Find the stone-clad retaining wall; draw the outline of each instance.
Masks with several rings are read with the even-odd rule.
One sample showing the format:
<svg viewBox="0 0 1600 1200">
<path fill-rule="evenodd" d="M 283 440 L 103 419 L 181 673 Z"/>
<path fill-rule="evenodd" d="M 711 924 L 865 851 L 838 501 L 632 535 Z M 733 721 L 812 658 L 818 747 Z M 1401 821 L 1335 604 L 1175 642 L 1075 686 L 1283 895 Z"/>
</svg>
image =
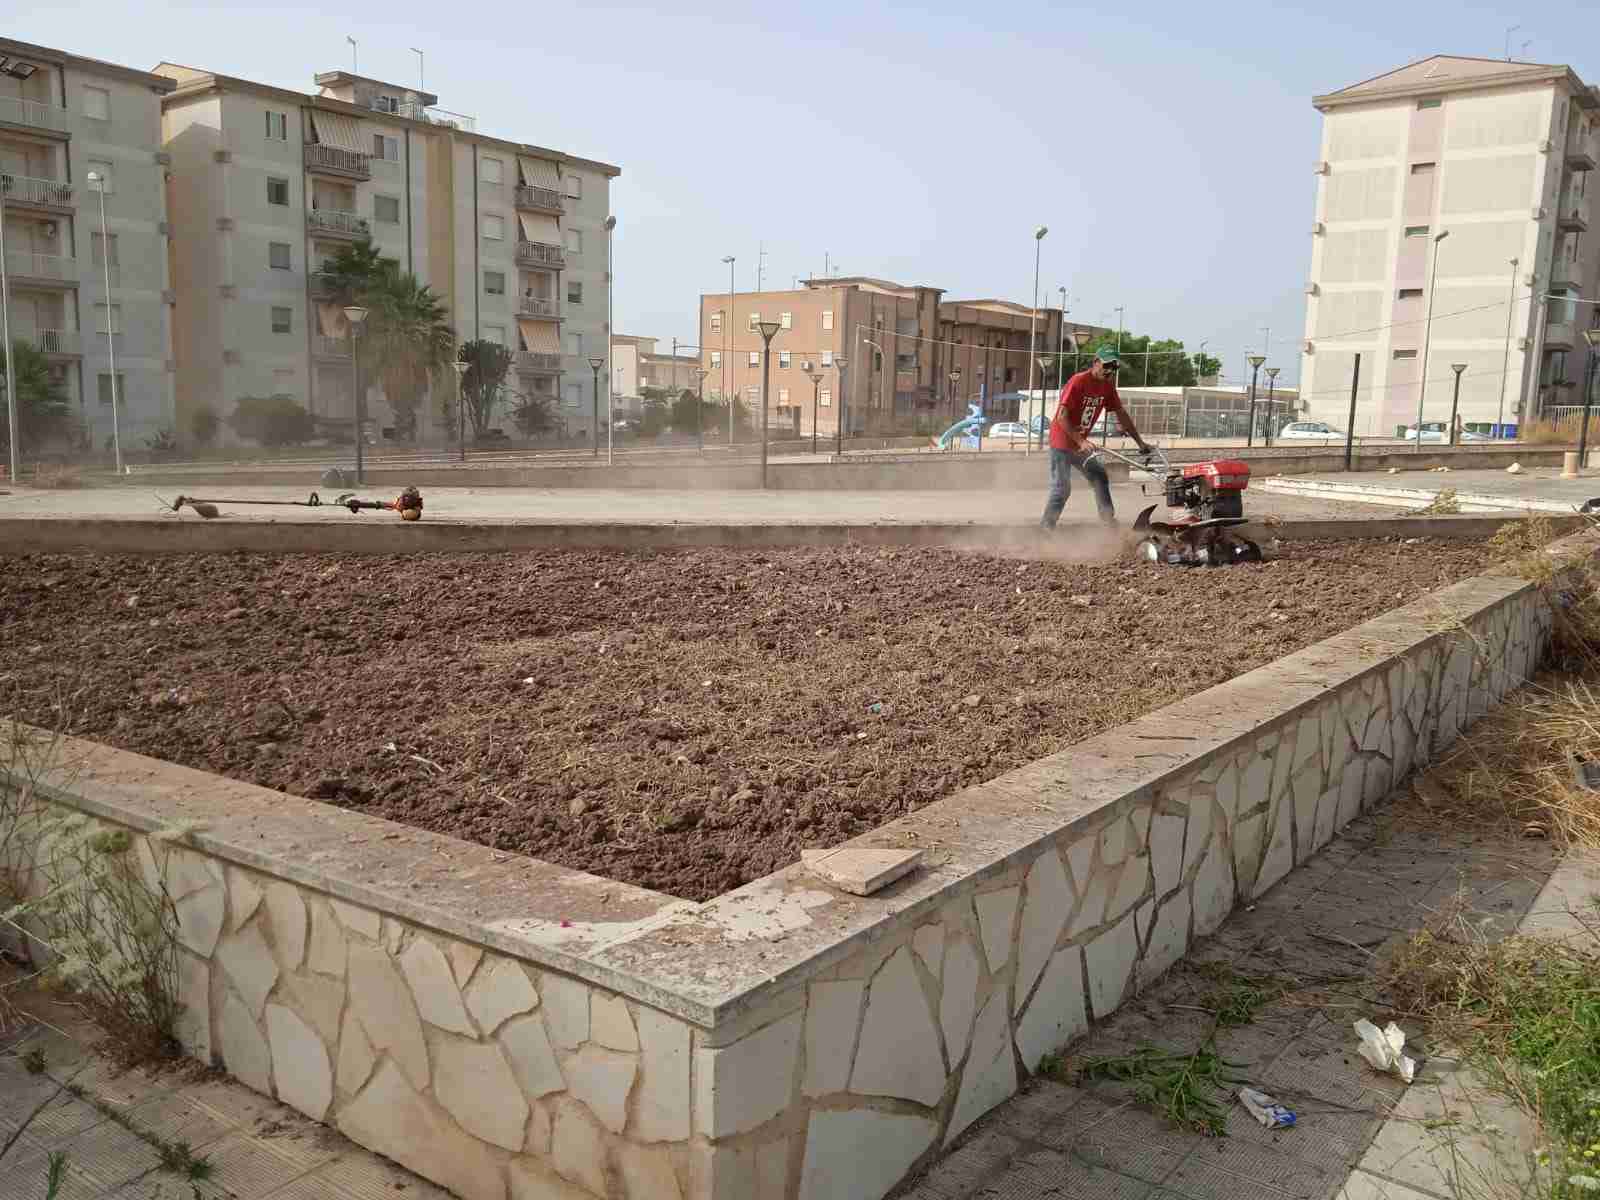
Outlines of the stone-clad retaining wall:
<svg viewBox="0 0 1600 1200">
<path fill-rule="evenodd" d="M 87 743 L 73 743 L 52 802 L 137 832 L 145 872 L 165 879 L 182 919 L 184 1045 L 249 1083 L 472 1200 L 602 1197 L 624 1200 L 875 1200 L 1009 1094 L 1050 1053 L 1173 963 L 1232 909 L 1274 884 L 1531 671 L 1545 643 L 1549 617 L 1533 588 L 1515 579 L 1482 576 L 893 823 L 857 843 L 924 847 L 930 866 L 871 899 L 839 894 L 794 866 L 701 906 Z M 153 835 L 174 825 L 190 829 L 179 844 Z"/>
</svg>

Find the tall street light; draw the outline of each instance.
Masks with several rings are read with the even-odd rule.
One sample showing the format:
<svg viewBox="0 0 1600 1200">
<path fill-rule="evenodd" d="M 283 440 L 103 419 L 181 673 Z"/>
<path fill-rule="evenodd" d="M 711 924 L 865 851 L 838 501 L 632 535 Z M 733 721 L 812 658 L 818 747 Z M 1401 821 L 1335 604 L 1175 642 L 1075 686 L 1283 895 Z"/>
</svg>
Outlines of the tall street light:
<svg viewBox="0 0 1600 1200">
<path fill-rule="evenodd" d="M 8 413 L 9 447 L 9 478 L 14 483 L 20 483 L 18 403 L 15 383 L 14 354 L 9 325 L 9 285 L 6 270 L 6 254 L 4 234 L 5 222 L 5 189 L 0 188 L 0 349 L 5 359 L 5 381 Z"/>
<path fill-rule="evenodd" d="M 1265 360 L 1265 355 L 1256 354 L 1248 356 L 1247 360 L 1252 369 L 1249 397 L 1249 413 L 1247 431 L 1247 448 L 1253 446 L 1253 440 L 1256 409 L 1256 393 L 1258 373 Z"/>
<path fill-rule="evenodd" d="M 1271 447 L 1276 419 L 1275 408 L 1275 382 L 1281 371 L 1281 367 L 1274 366 L 1264 369 L 1269 381 L 1269 394 L 1267 402 L 1268 417 L 1264 443 L 1267 447 Z"/>
<path fill-rule="evenodd" d="M 848 364 L 846 357 L 840 355 L 834 357 L 834 363 L 837 373 L 836 389 L 837 393 L 835 408 L 836 432 L 836 454 L 842 456 L 842 442 L 848 398 L 848 390 L 846 384 L 846 369 Z"/>
<path fill-rule="evenodd" d="M 728 444 L 730 453 L 734 442 L 735 418 L 733 401 L 728 389 L 728 374 L 731 352 L 731 331 L 734 319 L 734 293 L 735 284 L 734 273 L 735 255 L 722 258 L 723 263 L 729 267 L 730 279 L 730 288 L 728 296 L 728 303 L 723 322 L 724 344 L 722 357 L 721 388 L 723 400 L 728 406 Z"/>
<path fill-rule="evenodd" d="M 1509 360 L 1513 322 L 1516 305 L 1516 298 L 1515 294 L 1519 259 L 1514 257 L 1510 261 L 1511 270 L 1502 375 L 1499 391 L 1499 401 L 1494 435 L 1497 440 L 1505 437 L 1503 420 L 1505 393 L 1509 378 Z"/>
<path fill-rule="evenodd" d="M 1061 376 L 1064 370 L 1064 357 L 1066 337 L 1065 325 L 1068 308 L 1067 289 L 1064 285 L 1058 288 L 1061 300 L 1058 337 L 1057 376 L 1057 386 L 1064 386 Z"/>
<path fill-rule="evenodd" d="M 1430 276 L 1425 321 L 1425 335 L 1421 366 L 1415 451 L 1420 453 L 1422 444 L 1422 430 L 1428 372 L 1429 354 L 1431 342 L 1431 326 L 1440 242 L 1449 236 L 1449 230 L 1442 230 L 1432 239 Z"/>
<path fill-rule="evenodd" d="M 1033 399 L 1033 375 L 1037 345 L 1037 321 L 1039 302 L 1039 276 L 1042 241 L 1048 232 L 1047 226 L 1041 225 L 1035 231 L 1036 254 L 1033 307 L 1030 319 L 1030 347 L 1029 351 L 1030 363 L 1029 392 L 1030 410 Z M 1025 445 L 1025 454 L 1031 452 L 1032 436 L 1032 415 L 1030 411 L 1030 417 Z M 1042 417 L 1043 407 L 1041 403 L 1040 412 Z M 1042 424 L 1041 426 L 1041 449 L 1042 447 Z"/>
<path fill-rule="evenodd" d="M 106 300 L 107 339 L 110 374 L 111 405 L 116 474 L 120 475 L 124 472 L 120 443 L 120 425 L 118 409 L 118 394 L 115 352 L 115 308 L 113 302 L 109 264 L 109 243 L 106 218 L 104 180 L 98 172 L 90 171 L 87 177 L 89 184 L 99 193 L 99 208 L 102 239 L 102 253 Z"/>
<path fill-rule="evenodd" d="M 761 464 L 761 488 L 766 489 L 768 481 L 768 398 L 770 371 L 770 343 L 781 328 L 780 322 L 767 320 L 758 322 L 758 328 L 763 340 L 762 379 Z"/>
<path fill-rule="evenodd" d="M 814 385 L 813 422 L 813 441 L 812 451 L 814 455 L 818 452 L 818 423 L 820 407 L 820 383 L 823 377 L 820 372 L 814 371 L 808 375 Z"/>
<path fill-rule="evenodd" d="M 1584 401 L 1578 456 L 1578 468 L 1580 472 L 1586 468 L 1587 437 L 1592 400 L 1593 385 L 1597 352 L 1600 352 L 1600 329 L 1587 329 L 1582 332 L 1590 350 L 1588 369 L 1585 380 Z"/>
<path fill-rule="evenodd" d="M 346 306 L 343 311 L 347 319 L 352 367 L 353 404 L 356 451 L 355 460 L 357 485 L 364 483 L 363 471 L 364 467 L 364 409 L 360 383 L 357 341 L 369 310 L 360 306 Z M 113 387 L 115 377 L 113 372 Z"/>
<path fill-rule="evenodd" d="M 598 380 L 599 372 L 605 365 L 605 359 L 599 355 L 587 359 L 592 369 L 593 383 L 592 457 L 598 458 L 598 429 L 599 423 Z"/>
<path fill-rule="evenodd" d="M 1448 440 L 1452 446 L 1457 444 L 1457 438 L 1456 425 L 1458 413 L 1461 376 L 1469 364 L 1463 363 L 1452 363 L 1451 368 L 1454 373 L 1454 384 L 1451 416 L 1450 420 Z"/>
<path fill-rule="evenodd" d="M 471 364 L 459 359 L 452 363 L 456 381 L 456 396 L 458 411 L 458 424 L 459 458 L 462 463 L 466 462 L 465 430 L 464 383 L 464 376 Z"/>
<path fill-rule="evenodd" d="M 614 215 L 607 217 L 604 226 L 607 238 L 607 299 L 608 307 L 606 337 L 606 361 L 614 364 L 614 283 L 615 277 L 613 248 L 616 219 Z M 608 466 L 613 465 L 613 448 L 614 408 L 612 400 L 608 395 L 607 416 L 607 456 Z"/>
</svg>

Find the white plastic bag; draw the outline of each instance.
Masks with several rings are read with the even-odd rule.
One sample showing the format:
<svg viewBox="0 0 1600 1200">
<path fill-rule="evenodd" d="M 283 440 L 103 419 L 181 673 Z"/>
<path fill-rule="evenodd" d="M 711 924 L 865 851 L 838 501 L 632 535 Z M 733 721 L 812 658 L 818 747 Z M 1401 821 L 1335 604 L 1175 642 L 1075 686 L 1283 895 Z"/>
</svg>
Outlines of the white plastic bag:
<svg viewBox="0 0 1600 1200">
<path fill-rule="evenodd" d="M 1361 1041 L 1360 1052 L 1363 1058 L 1377 1070 L 1395 1075 L 1408 1084 L 1414 1080 L 1416 1066 L 1415 1061 L 1404 1054 L 1405 1033 L 1392 1021 L 1381 1031 L 1369 1021 L 1362 1019 L 1354 1023 L 1354 1030 Z"/>
</svg>

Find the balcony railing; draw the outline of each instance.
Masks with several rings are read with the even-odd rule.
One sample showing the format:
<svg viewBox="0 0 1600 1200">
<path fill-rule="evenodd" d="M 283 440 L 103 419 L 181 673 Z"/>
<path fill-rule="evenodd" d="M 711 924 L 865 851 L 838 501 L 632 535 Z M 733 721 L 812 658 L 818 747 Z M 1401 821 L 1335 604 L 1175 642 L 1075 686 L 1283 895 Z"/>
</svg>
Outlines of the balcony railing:
<svg viewBox="0 0 1600 1200">
<path fill-rule="evenodd" d="M 533 241 L 519 240 L 516 255 L 518 263 L 540 266 L 563 267 L 565 262 L 565 254 L 562 247 Z"/>
<path fill-rule="evenodd" d="M 350 355 L 350 344 L 347 338 L 318 334 L 313 336 L 313 352 L 320 357 L 348 359 Z"/>
<path fill-rule="evenodd" d="M 42 254 L 29 251 L 7 251 L 6 256 L 7 274 L 15 279 L 19 277 L 68 283 L 76 282 L 79 278 L 79 268 L 76 259 L 63 256 Z"/>
<path fill-rule="evenodd" d="M 563 198 L 555 189 L 529 185 L 522 185 L 515 188 L 514 203 L 517 208 L 561 215 L 564 211 Z"/>
<path fill-rule="evenodd" d="M 12 97 L 2 97 L 0 101 L 0 122 L 59 133 L 68 133 L 68 115 L 66 109 L 51 104 Z"/>
<path fill-rule="evenodd" d="M 70 183 L 20 175 L 0 174 L 0 190 L 8 204 L 36 205 L 59 208 L 71 208 L 73 201 L 73 189 Z"/>
<path fill-rule="evenodd" d="M 313 233 L 335 236 L 358 238 L 369 235 L 369 226 L 367 221 L 354 212 L 334 209 L 312 209 L 307 211 L 307 227 Z"/>
<path fill-rule="evenodd" d="M 517 370 L 531 372 L 561 372 L 561 355 L 557 354 L 522 351 L 516 351 L 514 355 L 514 365 Z"/>
<path fill-rule="evenodd" d="M 519 314 L 524 316 L 553 319 L 559 317 L 557 301 L 552 298 L 544 298 L 525 296 L 519 300 Z"/>
<path fill-rule="evenodd" d="M 371 178 L 370 155 L 323 144 L 306 144 L 304 148 L 304 164 L 307 171 L 327 173 L 364 180 Z"/>
<path fill-rule="evenodd" d="M 82 355 L 82 332 L 75 330 L 40 329 L 35 331 L 31 338 L 33 342 L 44 354 L 67 355 Z M 101 339 L 106 335 L 100 334 Z"/>
</svg>

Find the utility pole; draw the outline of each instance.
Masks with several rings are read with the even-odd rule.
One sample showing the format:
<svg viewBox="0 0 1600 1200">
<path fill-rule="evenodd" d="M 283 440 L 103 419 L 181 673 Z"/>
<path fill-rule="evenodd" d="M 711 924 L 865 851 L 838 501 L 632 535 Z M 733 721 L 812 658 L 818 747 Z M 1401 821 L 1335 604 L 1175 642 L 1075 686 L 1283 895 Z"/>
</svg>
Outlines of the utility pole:
<svg viewBox="0 0 1600 1200">
<path fill-rule="evenodd" d="M 764 266 L 766 255 L 764 248 L 764 242 L 758 244 L 758 272 L 756 292 L 759 293 L 763 290 L 764 278 Z"/>
<path fill-rule="evenodd" d="M 1510 261 L 1511 273 L 1502 375 L 1494 436 L 1498 439 L 1504 439 L 1504 410 L 1505 394 L 1509 381 L 1509 359 L 1513 322 L 1516 305 L 1515 293 L 1517 278 L 1518 258 L 1513 257 Z"/>
</svg>

